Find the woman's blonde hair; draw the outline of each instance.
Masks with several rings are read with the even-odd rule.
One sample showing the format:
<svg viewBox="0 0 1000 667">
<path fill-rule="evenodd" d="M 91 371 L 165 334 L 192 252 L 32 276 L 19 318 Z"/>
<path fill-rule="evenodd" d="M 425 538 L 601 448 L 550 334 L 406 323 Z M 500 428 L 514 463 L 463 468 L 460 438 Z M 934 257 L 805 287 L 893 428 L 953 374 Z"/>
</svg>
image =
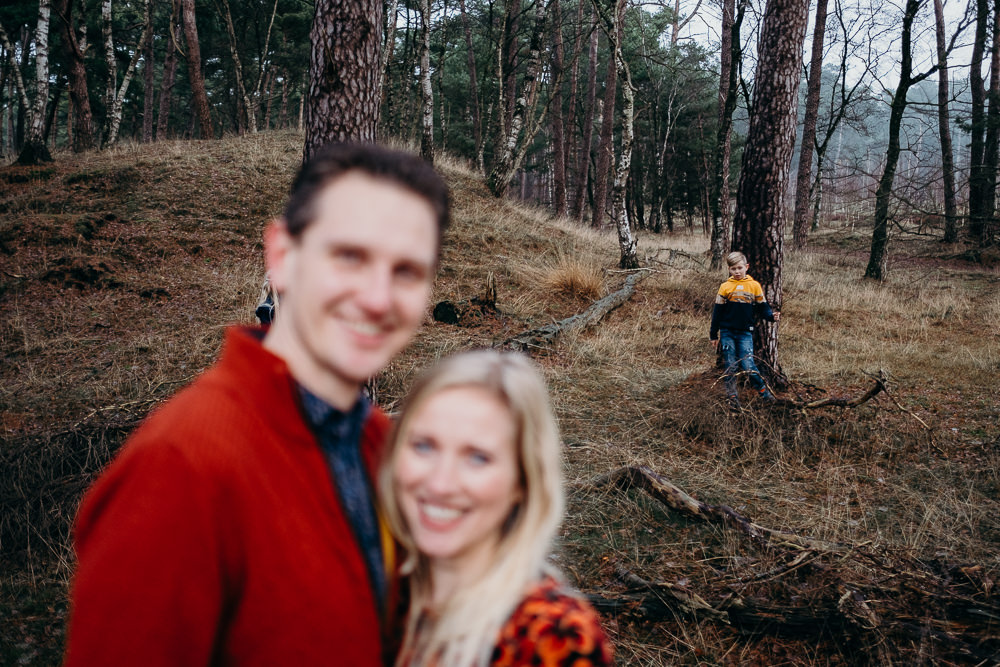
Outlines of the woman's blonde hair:
<svg viewBox="0 0 1000 667">
<path fill-rule="evenodd" d="M 382 505 L 390 528 L 405 550 L 402 572 L 410 576 L 410 604 L 403 644 L 397 664 L 453 666 L 488 665 L 500 628 L 513 612 L 531 583 L 556 572 L 545 562 L 563 513 L 564 503 L 559 434 L 544 381 L 533 363 L 522 354 L 484 350 L 457 354 L 441 362 L 423 374 L 412 387 L 392 437 L 379 480 Z M 507 520 L 492 564 L 478 580 L 465 586 L 431 616 L 424 617 L 430 603 L 431 585 L 428 559 L 419 553 L 404 519 L 393 482 L 393 471 L 410 422 L 425 401 L 443 390 L 463 387 L 475 388 L 490 393 L 507 407 L 515 424 L 516 446 L 522 494 Z"/>
</svg>

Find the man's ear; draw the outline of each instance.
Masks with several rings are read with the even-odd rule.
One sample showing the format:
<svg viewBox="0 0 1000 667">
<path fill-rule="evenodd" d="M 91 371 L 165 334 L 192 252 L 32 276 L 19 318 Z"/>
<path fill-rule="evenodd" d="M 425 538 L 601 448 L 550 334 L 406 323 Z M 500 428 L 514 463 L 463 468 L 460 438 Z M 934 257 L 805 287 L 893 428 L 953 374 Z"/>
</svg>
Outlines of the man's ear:
<svg viewBox="0 0 1000 667">
<path fill-rule="evenodd" d="M 289 255 L 295 240 L 289 234 L 284 218 L 275 218 L 267 226 L 264 233 L 265 267 L 270 281 L 275 291 L 279 293 L 284 291 L 289 268 Z"/>
</svg>

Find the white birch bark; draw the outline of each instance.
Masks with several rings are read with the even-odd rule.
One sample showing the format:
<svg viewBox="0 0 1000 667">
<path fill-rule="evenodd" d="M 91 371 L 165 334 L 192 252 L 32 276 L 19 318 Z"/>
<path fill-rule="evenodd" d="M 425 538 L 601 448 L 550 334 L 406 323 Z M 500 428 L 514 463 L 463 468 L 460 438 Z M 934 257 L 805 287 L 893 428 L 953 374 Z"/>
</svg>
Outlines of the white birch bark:
<svg viewBox="0 0 1000 667">
<path fill-rule="evenodd" d="M 139 40 L 136 46 L 120 87 L 116 91 L 113 86 L 117 79 L 109 81 L 112 85 L 111 91 L 113 96 L 109 109 L 106 140 L 104 146 L 111 146 L 116 142 L 122 118 L 122 107 L 125 95 L 136 70 L 138 62 L 146 42 L 150 37 L 152 22 L 152 15 L 149 0 L 143 0 L 143 10 L 145 17 L 145 24 Z M 110 8 L 110 0 L 107 3 Z"/>
<path fill-rule="evenodd" d="M 421 154 L 424 159 L 433 164 L 434 159 L 433 128 L 433 93 L 430 68 L 430 21 L 431 5 L 430 0 L 421 0 L 421 43 L 420 66 L 420 80 L 422 99 L 422 113 Z"/>
<path fill-rule="evenodd" d="M 17 163 L 28 164 L 51 160 L 51 156 L 44 141 L 45 113 L 47 104 L 49 81 L 49 35 L 51 11 L 51 0 L 39 0 L 39 11 L 35 34 L 35 81 L 34 98 L 29 98 L 12 46 L 2 26 L 0 26 L 0 37 L 10 59 L 11 69 L 21 102 L 27 113 L 27 130 L 24 144 Z M 28 44 L 24 44 L 24 48 L 28 48 Z"/>
</svg>

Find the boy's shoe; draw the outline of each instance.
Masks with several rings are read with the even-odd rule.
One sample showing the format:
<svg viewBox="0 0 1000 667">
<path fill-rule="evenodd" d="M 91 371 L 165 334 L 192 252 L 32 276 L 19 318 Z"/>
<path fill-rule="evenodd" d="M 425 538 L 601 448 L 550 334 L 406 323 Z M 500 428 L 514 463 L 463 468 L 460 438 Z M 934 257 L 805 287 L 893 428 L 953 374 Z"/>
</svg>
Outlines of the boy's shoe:
<svg viewBox="0 0 1000 667">
<path fill-rule="evenodd" d="M 732 412 L 738 412 L 741 410 L 741 406 L 737 396 L 727 396 L 726 401 L 727 408 Z"/>
<path fill-rule="evenodd" d="M 777 401 L 776 397 L 767 389 L 765 388 L 760 390 L 758 396 L 758 400 L 763 403 L 769 404 L 773 404 Z"/>
</svg>

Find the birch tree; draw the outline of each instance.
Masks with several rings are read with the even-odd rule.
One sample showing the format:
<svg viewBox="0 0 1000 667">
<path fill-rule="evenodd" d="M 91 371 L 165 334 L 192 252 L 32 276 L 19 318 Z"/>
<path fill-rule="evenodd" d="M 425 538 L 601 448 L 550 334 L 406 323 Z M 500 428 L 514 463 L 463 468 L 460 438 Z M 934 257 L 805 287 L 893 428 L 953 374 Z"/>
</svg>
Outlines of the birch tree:
<svg viewBox="0 0 1000 667">
<path fill-rule="evenodd" d="M 143 30 L 138 42 L 133 50 L 131 59 L 120 86 L 117 86 L 117 74 L 115 50 L 112 34 L 111 15 L 111 0 L 103 0 L 102 9 L 103 31 L 109 71 L 106 95 L 107 103 L 102 146 L 107 147 L 116 142 L 122 119 L 122 107 L 127 90 L 133 77 L 145 43 L 150 37 L 152 26 L 152 15 L 149 4 L 150 0 L 142 0 L 142 14 L 144 18 Z"/>
<path fill-rule="evenodd" d="M 621 146 L 615 169 L 612 190 L 612 219 L 617 232 L 620 252 L 619 266 L 623 269 L 634 269 L 639 267 L 636 251 L 636 239 L 631 229 L 629 220 L 625 210 L 626 185 L 631 167 L 634 136 L 634 90 L 629 69 L 624 57 L 622 44 L 623 38 L 622 24 L 624 20 L 626 0 L 615 0 L 609 12 L 598 5 L 604 29 L 612 48 L 612 57 L 617 75 L 621 77 L 622 85 L 623 106 L 621 114 L 622 130 Z M 604 108 L 606 117 L 614 115 L 613 96 L 611 108 Z M 599 212 L 595 209 L 595 221 Z"/>
<path fill-rule="evenodd" d="M 535 0 L 535 20 L 529 43 L 529 51 L 525 75 L 513 104 L 513 112 L 505 129 L 499 136 L 494 165 L 487 180 L 487 185 L 496 197 L 504 197 L 512 179 L 522 163 L 529 147 L 540 126 L 543 118 L 534 118 L 540 70 L 541 37 L 544 33 L 546 14 L 545 3 L 541 0 Z M 500 110 L 505 107 L 505 101 L 501 100 Z"/>
<path fill-rule="evenodd" d="M 430 65 L 431 33 L 431 5 L 430 0 L 421 0 L 421 28 L 420 71 L 421 103 L 421 156 L 429 162 L 433 164 L 434 156 L 433 92 Z"/>
<path fill-rule="evenodd" d="M 39 0 L 38 18 L 34 38 L 35 74 L 33 98 L 29 99 L 19 64 L 16 59 L 15 52 L 5 31 L 0 24 L 0 41 L 9 58 L 16 87 L 22 106 L 27 111 L 27 131 L 16 164 L 29 165 L 52 161 L 52 156 L 46 144 L 44 135 L 49 84 L 49 40 L 51 9 L 51 0 Z M 23 53 L 27 54 L 28 46 L 25 40 Z"/>
</svg>

